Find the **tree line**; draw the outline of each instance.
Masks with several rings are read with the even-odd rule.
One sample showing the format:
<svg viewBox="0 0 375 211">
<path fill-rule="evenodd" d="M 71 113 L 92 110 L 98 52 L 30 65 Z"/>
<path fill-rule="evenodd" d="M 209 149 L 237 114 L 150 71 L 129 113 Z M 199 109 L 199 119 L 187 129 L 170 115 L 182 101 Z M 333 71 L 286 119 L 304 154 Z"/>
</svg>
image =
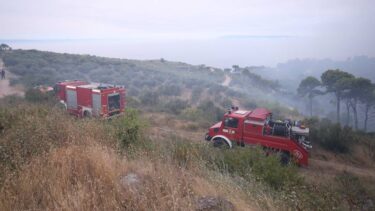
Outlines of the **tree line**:
<svg viewBox="0 0 375 211">
<path fill-rule="evenodd" d="M 354 127 L 357 131 L 359 129 L 358 122 L 358 115 L 359 109 L 364 114 L 363 125 L 363 131 L 367 131 L 370 110 L 375 107 L 375 86 L 370 79 L 355 76 L 347 72 L 337 69 L 335 70 L 328 70 L 321 74 L 320 80 L 314 77 L 310 76 L 301 81 L 297 90 L 298 94 L 303 97 L 308 97 L 310 114 L 312 117 L 313 103 L 313 98 L 319 95 L 332 94 L 334 95 L 336 103 L 336 121 L 339 123 L 344 123 L 347 127 L 351 123 L 350 116 L 353 115 L 353 121 Z M 344 104 L 346 109 L 346 115 L 345 120 L 342 121 L 340 117 L 341 113 L 341 105 Z M 363 105 L 361 110 L 358 105 Z"/>
</svg>

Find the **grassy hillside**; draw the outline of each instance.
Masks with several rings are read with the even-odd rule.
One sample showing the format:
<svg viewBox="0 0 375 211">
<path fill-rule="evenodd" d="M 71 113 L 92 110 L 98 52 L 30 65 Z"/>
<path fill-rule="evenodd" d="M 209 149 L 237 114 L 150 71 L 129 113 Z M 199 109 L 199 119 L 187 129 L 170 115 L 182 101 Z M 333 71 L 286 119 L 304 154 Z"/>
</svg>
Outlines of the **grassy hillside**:
<svg viewBox="0 0 375 211">
<path fill-rule="evenodd" d="M 203 204 L 198 203 L 208 196 L 220 199 L 219 206 L 225 206 L 224 202 L 239 209 L 244 210 L 259 208 L 257 203 L 252 203 L 257 199 L 251 198 L 229 174 L 223 174 L 215 167 L 208 168 L 211 164 L 207 163 L 215 154 L 207 154 L 208 150 L 204 145 L 191 144 L 184 140 L 172 141 L 172 139 L 150 141 L 144 131 L 147 130 L 135 111 L 129 110 L 125 117 L 109 122 L 97 120 L 77 120 L 60 111 L 45 105 L 26 104 L 21 101 L 10 99 L 11 103 L 2 103 L 0 112 L 1 122 L 1 169 L 0 182 L 1 186 L 0 203 L 1 210 L 28 209 L 43 209 L 116 210 L 120 209 L 133 210 L 194 210 Z M 265 204 L 273 203 L 268 201 L 269 194 L 264 188 L 265 194 L 259 201 Z"/>
<path fill-rule="evenodd" d="M 250 148 L 239 148 L 232 150 L 222 150 L 213 148 L 204 142 L 197 142 L 187 137 L 179 137 L 172 133 L 162 136 L 152 136 L 152 130 L 139 115 L 139 111 L 132 109 L 128 110 L 125 116 L 109 121 L 94 119 L 75 119 L 49 104 L 29 103 L 15 97 L 8 97 L 0 100 L 0 165 L 2 170 L 0 176 L 0 209 L 5 210 L 71 209 L 86 210 L 206 210 L 212 209 L 225 210 L 296 210 L 363 209 L 369 206 L 367 201 L 373 197 L 370 186 L 373 180 L 359 180 L 357 176 L 349 173 L 343 173 L 321 183 L 312 183 L 300 176 L 299 170 L 292 166 L 282 168 L 276 156 L 265 157 L 261 150 Z"/>
<path fill-rule="evenodd" d="M 131 85 L 138 86 L 146 85 L 150 80 L 162 84 L 169 81 L 178 80 L 175 82 L 185 79 L 188 81 L 192 79 L 203 81 L 216 81 L 218 84 L 223 79 L 224 75 L 222 71 L 212 71 L 203 66 L 194 66 L 179 62 L 171 62 L 163 60 L 155 60 L 143 61 L 137 60 L 115 59 L 84 55 L 63 54 L 33 50 L 13 50 L 4 52 L 2 56 L 5 64 L 11 72 L 21 76 L 18 82 L 28 85 L 49 84 L 51 85 L 60 80 L 77 79 L 83 79 L 111 83 L 122 84 L 131 87 Z"/>
<path fill-rule="evenodd" d="M 312 119 L 306 120 L 311 130 L 311 140 L 314 144 L 308 169 L 280 165 L 277 155 L 266 157 L 260 148 L 236 148 L 232 150 L 217 149 L 202 141 L 203 136 L 209 126 L 221 118 L 226 108 L 233 104 L 248 108 L 265 106 L 273 110 L 276 117 L 300 117 L 297 112 L 267 99 L 263 92 L 279 94 L 279 85 L 275 82 L 262 79 L 245 68 L 234 74 L 205 67 L 165 61 L 138 61 L 103 58 L 92 56 L 60 54 L 47 52 L 15 50 L 1 53 L 6 68 L 14 74 L 13 82 L 29 87 L 39 84 L 54 84 L 57 80 L 78 79 L 124 84 L 128 91 L 126 116 L 110 121 L 94 119 L 75 119 L 56 108 L 54 98 L 31 90 L 26 91 L 24 99 L 11 96 L 0 99 L 0 169 L 0 210 L 47 209 L 116 210 L 209 210 L 210 205 L 222 210 L 372 210 L 375 197 L 374 180 L 375 144 L 373 135 L 357 133 L 347 128 L 342 128 L 326 119 Z M 230 76 L 230 83 L 223 83 Z"/>
<path fill-rule="evenodd" d="M 247 70 L 237 68 L 240 74 L 230 74 L 232 81 L 228 86 L 222 85 L 228 72 L 215 68 L 203 66 L 195 66 L 179 62 L 170 62 L 163 59 L 142 61 L 138 60 L 115 59 L 84 55 L 63 54 L 33 50 L 14 50 L 0 52 L 0 55 L 7 69 L 17 77 L 12 78 L 11 84 L 21 84 L 28 88 L 38 85 L 53 85 L 58 81 L 76 79 L 123 85 L 127 88 L 128 103 L 133 106 L 142 106 L 142 108 L 157 111 L 171 112 L 185 117 L 190 116 L 202 116 L 210 120 L 217 120 L 223 111 L 232 105 L 236 105 L 245 108 L 253 108 L 257 106 L 265 106 L 274 110 L 275 115 L 281 114 L 296 115 L 296 111 L 276 103 L 270 95 L 278 91 L 277 82 L 265 80 Z M 215 104 L 215 108 L 210 111 L 206 109 Z"/>
</svg>

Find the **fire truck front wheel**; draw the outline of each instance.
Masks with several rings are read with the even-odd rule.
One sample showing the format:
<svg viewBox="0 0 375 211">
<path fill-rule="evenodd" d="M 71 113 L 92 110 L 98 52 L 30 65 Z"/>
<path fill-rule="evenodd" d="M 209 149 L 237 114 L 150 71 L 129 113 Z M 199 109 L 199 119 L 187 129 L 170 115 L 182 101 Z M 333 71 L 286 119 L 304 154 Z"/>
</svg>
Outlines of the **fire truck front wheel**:
<svg viewBox="0 0 375 211">
<path fill-rule="evenodd" d="M 205 139 L 206 141 L 210 141 L 212 137 L 211 138 L 207 132 L 205 135 Z"/>
<path fill-rule="evenodd" d="M 213 140 L 213 146 L 219 148 L 227 148 L 229 149 L 230 147 L 226 141 L 222 138 L 217 138 Z"/>
</svg>

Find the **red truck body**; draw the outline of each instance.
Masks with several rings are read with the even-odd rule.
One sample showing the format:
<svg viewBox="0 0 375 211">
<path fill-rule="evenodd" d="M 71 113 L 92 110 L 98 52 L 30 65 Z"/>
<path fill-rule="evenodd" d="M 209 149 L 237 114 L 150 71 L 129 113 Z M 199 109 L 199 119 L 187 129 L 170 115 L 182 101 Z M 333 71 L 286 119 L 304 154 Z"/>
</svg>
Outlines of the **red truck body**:
<svg viewBox="0 0 375 211">
<path fill-rule="evenodd" d="M 111 85 L 94 83 L 90 83 L 83 81 L 66 81 L 62 82 L 58 82 L 55 86 L 57 97 L 60 101 L 65 107 L 69 113 L 75 115 L 79 117 L 89 116 L 100 117 L 108 117 L 119 114 L 123 113 L 125 108 L 125 96 L 126 92 L 124 87 Z"/>
<path fill-rule="evenodd" d="M 273 151 L 277 151 L 285 153 L 296 161 L 299 165 L 306 166 L 308 165 L 308 157 L 309 155 L 308 150 L 311 146 L 307 140 L 309 131 L 308 128 L 293 126 L 287 122 L 275 121 L 272 120 L 272 113 L 268 110 L 264 108 L 258 108 L 252 111 L 232 110 L 225 114 L 223 120 L 217 123 L 211 127 L 206 135 L 206 140 L 214 142 L 218 140 L 223 141 L 231 148 L 233 143 L 243 146 L 247 144 L 252 145 L 258 145 L 262 146 L 266 149 L 270 149 Z"/>
</svg>

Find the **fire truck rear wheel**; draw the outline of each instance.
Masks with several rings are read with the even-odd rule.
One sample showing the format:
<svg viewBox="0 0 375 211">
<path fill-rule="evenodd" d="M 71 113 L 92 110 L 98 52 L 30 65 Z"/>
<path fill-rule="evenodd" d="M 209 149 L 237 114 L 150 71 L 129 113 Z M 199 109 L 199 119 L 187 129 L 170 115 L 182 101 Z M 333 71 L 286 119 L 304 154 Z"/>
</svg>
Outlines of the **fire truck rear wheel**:
<svg viewBox="0 0 375 211">
<path fill-rule="evenodd" d="M 217 138 L 213 140 L 213 146 L 219 148 L 230 148 L 230 147 L 227 143 L 223 138 Z"/>
<path fill-rule="evenodd" d="M 84 111 L 83 115 L 85 118 L 89 118 L 93 115 L 90 114 L 92 113 L 88 111 Z"/>
</svg>

